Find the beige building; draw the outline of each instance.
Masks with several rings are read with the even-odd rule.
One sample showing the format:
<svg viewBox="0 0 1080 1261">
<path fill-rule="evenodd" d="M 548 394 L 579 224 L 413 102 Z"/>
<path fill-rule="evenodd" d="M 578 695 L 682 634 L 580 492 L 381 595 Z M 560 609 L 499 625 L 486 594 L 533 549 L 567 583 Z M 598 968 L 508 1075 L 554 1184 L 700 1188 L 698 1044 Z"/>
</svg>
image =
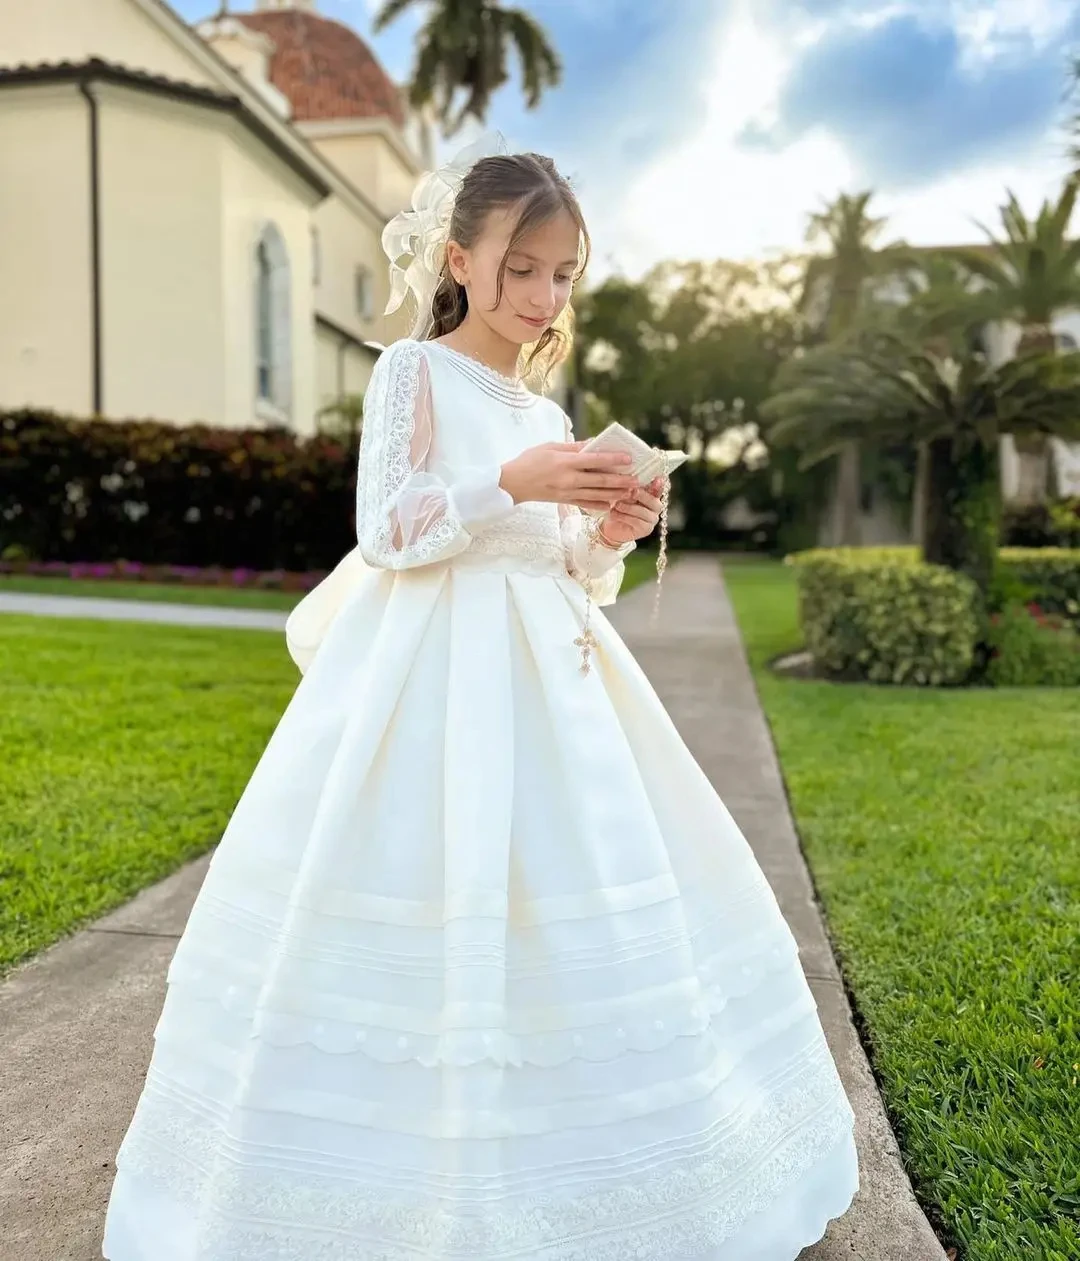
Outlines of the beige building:
<svg viewBox="0 0 1080 1261">
<path fill-rule="evenodd" d="M 386 220 L 406 204 L 417 175 L 431 160 L 429 130 L 407 111 L 403 97 L 355 31 L 317 14 L 313 0 L 258 0 L 256 10 L 209 19 L 192 29 L 162 0 L 3 0 L 0 34 L 0 410 L 32 405 L 78 416 L 136 417 L 220 425 L 283 424 L 302 433 L 314 431 L 320 409 L 341 396 L 363 392 L 376 354 L 365 343 L 390 341 L 404 329 L 384 319 L 388 277 L 379 239 Z"/>
</svg>

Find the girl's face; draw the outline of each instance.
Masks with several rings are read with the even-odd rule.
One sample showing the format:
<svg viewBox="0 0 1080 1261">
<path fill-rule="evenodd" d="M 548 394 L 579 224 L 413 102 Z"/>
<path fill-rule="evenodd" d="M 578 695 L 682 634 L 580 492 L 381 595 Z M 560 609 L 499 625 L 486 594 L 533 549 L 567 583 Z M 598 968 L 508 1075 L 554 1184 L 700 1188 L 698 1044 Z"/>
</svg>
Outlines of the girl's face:
<svg viewBox="0 0 1080 1261">
<path fill-rule="evenodd" d="M 506 251 L 517 222 L 516 207 L 492 210 L 474 247 L 466 250 L 452 241 L 448 247 L 448 259 L 453 276 L 467 288 L 470 314 L 482 320 L 491 330 L 512 343 L 523 345 L 535 342 L 563 311 L 570 299 L 579 263 L 580 232 L 572 216 L 564 209 L 522 239 L 506 257 Z M 501 300 L 499 297 L 499 272 L 505 255 Z"/>
</svg>

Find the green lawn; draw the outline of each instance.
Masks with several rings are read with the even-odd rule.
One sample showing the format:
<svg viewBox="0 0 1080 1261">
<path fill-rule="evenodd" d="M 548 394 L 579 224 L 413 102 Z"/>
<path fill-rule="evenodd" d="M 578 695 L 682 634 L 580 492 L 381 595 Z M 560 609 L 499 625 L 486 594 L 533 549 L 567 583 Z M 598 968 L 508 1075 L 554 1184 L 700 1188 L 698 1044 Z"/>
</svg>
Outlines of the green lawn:
<svg viewBox="0 0 1080 1261">
<path fill-rule="evenodd" d="M 165 583 L 0 575 L 0 593 L 8 591 L 47 595 L 55 595 L 225 606 L 291 610 L 305 593 L 209 586 L 193 586 Z"/>
<path fill-rule="evenodd" d="M 176 628 L 136 624 L 42 619 L 0 615 L 0 937 L 0 970 L 129 897 L 215 843 L 299 677 L 280 636 L 263 632 Z"/>
<path fill-rule="evenodd" d="M 765 669 L 769 657 L 799 646 L 792 576 L 782 566 L 763 563 L 727 566 L 726 577 L 781 759 L 797 822 L 847 979 L 856 996 L 883 1092 L 921 1201 L 962 1261 L 1076 1261 L 1080 1256 L 1080 758 L 1080 692 L 1061 690 L 912 690 L 781 679 Z"/>
<path fill-rule="evenodd" d="M 656 551 L 639 548 L 628 555 L 625 561 L 625 572 L 623 581 L 619 593 L 627 593 L 642 582 L 656 581 Z"/>
</svg>

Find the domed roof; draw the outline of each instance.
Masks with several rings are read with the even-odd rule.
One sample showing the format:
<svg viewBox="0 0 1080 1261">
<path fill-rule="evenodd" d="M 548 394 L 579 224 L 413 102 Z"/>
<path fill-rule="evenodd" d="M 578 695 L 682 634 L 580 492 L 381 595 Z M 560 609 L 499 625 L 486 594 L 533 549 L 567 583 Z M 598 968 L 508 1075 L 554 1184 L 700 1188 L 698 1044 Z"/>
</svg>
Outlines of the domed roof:
<svg viewBox="0 0 1080 1261">
<path fill-rule="evenodd" d="M 271 38 L 275 48 L 269 64 L 269 80 L 290 100 L 295 121 L 366 117 L 387 117 L 400 126 L 406 121 L 401 94 L 364 41 L 345 24 L 299 9 L 291 8 L 253 12 L 236 12 L 231 15 L 246 26 Z"/>
</svg>

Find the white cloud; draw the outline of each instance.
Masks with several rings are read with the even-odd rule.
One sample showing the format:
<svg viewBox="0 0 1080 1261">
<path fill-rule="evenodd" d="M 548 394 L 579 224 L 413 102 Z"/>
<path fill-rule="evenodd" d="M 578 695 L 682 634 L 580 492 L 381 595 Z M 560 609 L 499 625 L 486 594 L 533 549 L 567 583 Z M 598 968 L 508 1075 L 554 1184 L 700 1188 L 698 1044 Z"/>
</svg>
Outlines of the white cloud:
<svg viewBox="0 0 1080 1261">
<path fill-rule="evenodd" d="M 852 178 L 851 165 L 837 142 L 824 133 L 810 134 L 781 152 L 747 151 L 736 140 L 750 121 L 768 123 L 789 68 L 793 52 L 752 18 L 748 4 L 741 4 L 718 30 L 711 65 L 708 105 L 697 127 L 689 131 L 684 142 L 629 181 L 618 205 L 590 208 L 597 238 L 616 240 L 619 267 L 635 275 L 659 259 L 675 257 L 752 257 L 777 247 L 790 247 L 801 241 L 806 214 Z"/>
<path fill-rule="evenodd" d="M 1066 171 L 1064 162 L 1056 161 L 1051 153 L 1044 153 L 1042 162 L 996 165 L 963 172 L 918 191 L 881 199 L 879 210 L 889 215 L 893 234 L 916 244 L 948 244 L 978 242 L 986 240 L 981 225 L 995 232 L 1000 228 L 998 208 L 1005 200 L 1007 188 L 1016 193 L 1025 211 L 1033 215 L 1045 199 L 1058 197 Z"/>
<path fill-rule="evenodd" d="M 992 55 L 1005 40 L 1018 36 L 1029 37 L 1036 46 L 1042 47 L 1065 33 L 1076 18 L 1075 0 L 992 0 L 953 0 L 949 19 L 965 44 L 975 54 Z"/>
<path fill-rule="evenodd" d="M 802 248 L 807 216 L 840 193 L 868 186 L 840 141 L 821 128 L 778 151 L 748 149 L 737 141 L 749 122 L 768 126 L 792 64 L 821 27 L 793 19 L 767 27 L 746 0 L 739 0 L 728 20 L 719 26 L 707 64 L 711 67 L 708 108 L 679 144 L 628 179 L 619 197 L 590 202 L 586 189 L 586 208 L 597 245 L 597 273 L 615 268 L 636 276 L 662 258 L 747 258 Z M 994 227 L 1007 186 L 1016 191 L 1025 207 L 1034 212 L 1044 197 L 1056 195 L 1067 170 L 1064 137 L 1050 133 L 1019 160 L 958 171 L 929 185 L 878 199 L 878 213 L 889 214 L 893 233 L 919 245 L 982 240 L 976 220 Z M 979 54 L 1001 39 L 1031 31 L 1048 39 L 1059 36 L 1072 10 L 1072 0 L 1000 0 L 994 5 L 956 0 L 954 8 L 963 39 Z"/>
</svg>

